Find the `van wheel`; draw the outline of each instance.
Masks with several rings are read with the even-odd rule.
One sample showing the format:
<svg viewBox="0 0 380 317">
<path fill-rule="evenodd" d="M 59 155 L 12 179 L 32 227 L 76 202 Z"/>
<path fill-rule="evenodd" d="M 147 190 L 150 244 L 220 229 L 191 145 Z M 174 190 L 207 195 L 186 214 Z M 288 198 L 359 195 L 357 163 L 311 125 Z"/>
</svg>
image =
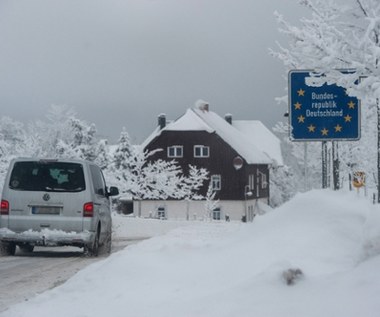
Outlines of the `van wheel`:
<svg viewBox="0 0 380 317">
<path fill-rule="evenodd" d="M 15 255 L 16 248 L 16 244 L 11 242 L 0 242 L 0 255 L 5 256 L 11 256 Z"/>
<path fill-rule="evenodd" d="M 85 255 L 93 257 L 97 257 L 99 252 L 99 230 L 98 230 L 94 240 L 91 246 L 85 246 L 84 251 Z"/>
<path fill-rule="evenodd" d="M 33 252 L 34 248 L 34 246 L 29 244 L 21 244 L 23 245 L 19 245 L 19 247 L 22 252 L 29 253 Z"/>
<path fill-rule="evenodd" d="M 107 236 L 103 246 L 104 251 L 106 254 L 110 254 L 111 253 L 112 245 L 112 233 L 111 231 L 107 233 Z"/>
</svg>

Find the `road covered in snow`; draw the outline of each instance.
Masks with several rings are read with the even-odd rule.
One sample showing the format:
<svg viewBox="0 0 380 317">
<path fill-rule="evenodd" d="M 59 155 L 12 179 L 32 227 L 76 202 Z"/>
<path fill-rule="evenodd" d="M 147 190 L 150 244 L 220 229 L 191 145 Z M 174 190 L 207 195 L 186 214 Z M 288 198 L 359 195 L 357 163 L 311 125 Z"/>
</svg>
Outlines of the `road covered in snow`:
<svg viewBox="0 0 380 317">
<path fill-rule="evenodd" d="M 126 232 L 143 234 L 144 230 L 156 231 L 158 235 L 133 245 L 89 265 L 64 283 L 29 300 L 13 306 L 1 313 L 0 317 L 45 316 L 65 317 L 70 316 L 92 317 L 103 316 L 182 316 L 201 317 L 246 316 L 337 317 L 378 316 L 380 309 L 379 295 L 380 291 L 380 207 L 353 193 L 324 190 L 299 194 L 290 202 L 271 212 L 256 218 L 252 224 L 216 222 L 184 222 L 171 231 L 169 221 L 148 220 L 120 217 L 114 229 L 119 235 Z"/>
<path fill-rule="evenodd" d="M 82 268 L 95 261 L 92 259 L 82 257 L 83 252 L 78 251 L 74 248 L 65 248 L 61 248 L 57 251 L 53 248 L 36 248 L 35 252 L 31 254 L 24 254 L 17 252 L 15 256 L 0 257 L 0 286 L 1 290 L 0 299 L 0 312 L 17 302 L 26 301 L 38 294 L 55 287 L 63 283 L 69 278 Z"/>
<path fill-rule="evenodd" d="M 100 255 L 98 258 L 88 257 L 83 254 L 83 249 L 72 247 L 36 247 L 33 253 L 23 253 L 18 248 L 15 256 L 0 257 L 0 312 L 4 311 L 13 304 L 28 300 L 41 293 L 62 284 L 76 273 L 92 263 L 104 259 L 107 255 Z M 112 252 L 116 252 L 123 249 L 127 246 L 138 242 L 142 240 L 141 238 L 114 238 Z"/>
<path fill-rule="evenodd" d="M 74 247 L 36 247 L 32 253 L 25 253 L 17 249 L 15 256 L 0 257 L 0 299 L 0 313 L 8 309 L 10 306 L 20 302 L 27 301 L 35 296 L 64 283 L 79 271 L 89 265 L 103 259 L 108 256 L 103 254 L 96 258 L 88 257 L 83 254 L 83 249 Z M 112 247 L 112 253 L 118 252 L 128 246 L 136 243 L 150 237 L 155 234 L 161 234 L 175 227 L 180 224 L 175 222 L 168 226 L 160 226 L 160 229 L 155 229 L 153 225 L 144 226 L 142 221 L 140 226 L 141 230 L 126 230 L 125 222 L 129 219 L 114 214 L 114 235 Z"/>
<path fill-rule="evenodd" d="M 93 263 L 104 259 L 107 255 L 103 254 L 96 258 L 88 257 L 83 254 L 83 249 L 74 247 L 35 247 L 34 252 L 30 253 L 24 253 L 18 249 L 15 256 L 0 257 L 0 313 L 6 310 L 12 305 L 25 301 L 27 301 L 35 296 L 64 283 L 79 271 L 89 265 Z M 154 220 L 145 221 L 138 219 L 132 219 L 114 214 L 114 234 L 112 246 L 112 253 L 117 252 L 131 245 L 153 236 L 163 234 L 178 226 L 187 225 L 182 222 L 170 221 L 161 223 Z"/>
</svg>

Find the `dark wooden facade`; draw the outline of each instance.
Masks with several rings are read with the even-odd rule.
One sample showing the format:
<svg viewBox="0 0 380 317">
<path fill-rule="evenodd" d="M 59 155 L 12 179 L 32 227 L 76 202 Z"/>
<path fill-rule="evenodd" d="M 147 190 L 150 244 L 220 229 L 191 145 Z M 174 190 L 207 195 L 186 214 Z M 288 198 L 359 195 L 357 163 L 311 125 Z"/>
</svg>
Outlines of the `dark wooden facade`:
<svg viewBox="0 0 380 317">
<path fill-rule="evenodd" d="M 206 131 L 171 131 L 164 130 L 144 148 L 149 151 L 159 149 L 163 149 L 150 158 L 152 160 L 160 159 L 167 160 L 176 160 L 186 174 L 189 165 L 206 168 L 209 172 L 209 178 L 213 175 L 221 175 L 221 189 L 217 191 L 216 199 L 223 200 L 239 200 L 265 198 L 269 198 L 269 169 L 267 164 L 248 164 L 243 157 L 243 165 L 240 169 L 236 169 L 234 165 L 234 161 L 239 155 L 234 149 L 215 133 L 209 133 Z M 169 158 L 167 149 L 172 146 L 183 146 L 183 157 Z M 194 156 L 194 146 L 200 145 L 209 147 L 209 156 L 200 158 Z M 208 183 L 202 188 L 201 194 L 205 195 L 208 187 Z"/>
</svg>

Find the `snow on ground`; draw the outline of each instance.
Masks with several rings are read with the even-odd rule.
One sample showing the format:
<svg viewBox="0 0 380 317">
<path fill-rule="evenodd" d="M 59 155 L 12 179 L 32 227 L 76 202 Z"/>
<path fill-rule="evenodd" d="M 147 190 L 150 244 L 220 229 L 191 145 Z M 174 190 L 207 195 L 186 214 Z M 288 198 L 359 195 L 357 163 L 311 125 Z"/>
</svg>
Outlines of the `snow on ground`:
<svg viewBox="0 0 380 317">
<path fill-rule="evenodd" d="M 41 317 L 130 316 L 190 316 L 229 316 L 350 317 L 374 317 L 380 315 L 380 207 L 372 204 L 352 193 L 323 190 L 298 195 L 290 202 L 272 212 L 256 218 L 252 224 L 233 223 L 195 222 L 182 223 L 115 217 L 115 236 L 140 233 L 142 237 L 155 233 L 155 227 L 160 235 L 131 246 L 91 265 L 78 273 L 64 284 L 23 303 L 14 306 L 2 313 L 1 317 L 37 316 Z M 285 277 L 300 271 L 295 276 L 293 285 L 287 285 Z"/>
<path fill-rule="evenodd" d="M 150 219 L 139 218 L 135 218 L 132 216 L 127 216 L 119 215 L 115 213 L 113 216 L 113 238 L 118 239 L 143 239 L 165 234 L 176 228 L 186 226 L 193 225 L 194 222 L 185 221 L 169 220 L 160 220 L 152 218 Z"/>
</svg>

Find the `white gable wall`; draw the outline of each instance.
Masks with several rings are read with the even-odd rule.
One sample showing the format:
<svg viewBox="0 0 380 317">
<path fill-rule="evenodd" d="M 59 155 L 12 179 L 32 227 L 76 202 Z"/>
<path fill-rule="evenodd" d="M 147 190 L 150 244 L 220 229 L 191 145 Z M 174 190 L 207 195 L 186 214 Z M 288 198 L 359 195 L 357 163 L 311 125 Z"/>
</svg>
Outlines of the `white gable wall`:
<svg viewBox="0 0 380 317">
<path fill-rule="evenodd" d="M 134 216 L 145 218 L 158 218 L 158 210 L 162 208 L 165 210 L 167 219 L 176 220 L 205 220 L 209 219 L 205 210 L 205 201 L 189 201 L 179 200 L 181 201 L 169 200 L 165 201 L 161 200 L 146 200 L 142 201 L 134 201 Z M 225 221 L 227 215 L 231 221 L 241 221 L 243 216 L 247 213 L 247 220 L 252 222 L 254 215 L 252 214 L 259 214 L 263 213 L 262 206 L 267 204 L 267 199 L 232 201 L 219 201 L 219 205 L 221 214 L 221 221 Z"/>
</svg>

